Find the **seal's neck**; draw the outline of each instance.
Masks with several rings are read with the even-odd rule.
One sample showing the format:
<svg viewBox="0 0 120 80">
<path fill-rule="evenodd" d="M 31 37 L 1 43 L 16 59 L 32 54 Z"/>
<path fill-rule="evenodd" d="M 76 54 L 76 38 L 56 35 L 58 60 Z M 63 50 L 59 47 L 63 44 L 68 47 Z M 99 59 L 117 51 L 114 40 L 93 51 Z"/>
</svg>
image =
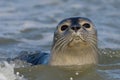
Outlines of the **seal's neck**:
<svg viewBox="0 0 120 80">
<path fill-rule="evenodd" d="M 81 48 L 74 50 L 75 49 L 70 49 L 64 50 L 62 53 L 61 51 L 57 52 L 52 52 L 51 55 L 52 53 L 50 63 L 52 65 L 61 65 L 65 66 L 70 65 L 79 65 L 92 64 L 96 64 L 97 62 L 97 48 L 96 50 L 92 48 L 88 47 L 90 48 L 82 48 L 81 50 Z"/>
</svg>

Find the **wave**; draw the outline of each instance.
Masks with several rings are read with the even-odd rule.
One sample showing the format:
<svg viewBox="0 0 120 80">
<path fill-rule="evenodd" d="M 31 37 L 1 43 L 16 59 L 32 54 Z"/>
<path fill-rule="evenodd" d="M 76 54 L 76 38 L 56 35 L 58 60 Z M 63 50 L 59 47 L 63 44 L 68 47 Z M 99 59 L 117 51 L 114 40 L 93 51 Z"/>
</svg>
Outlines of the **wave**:
<svg viewBox="0 0 120 80">
<path fill-rule="evenodd" d="M 18 72 L 14 73 L 15 64 L 9 64 L 8 62 L 4 61 L 5 62 L 0 62 L 0 80 L 28 80 L 26 79 L 25 79 L 23 75 L 19 75 L 21 74 Z"/>
</svg>

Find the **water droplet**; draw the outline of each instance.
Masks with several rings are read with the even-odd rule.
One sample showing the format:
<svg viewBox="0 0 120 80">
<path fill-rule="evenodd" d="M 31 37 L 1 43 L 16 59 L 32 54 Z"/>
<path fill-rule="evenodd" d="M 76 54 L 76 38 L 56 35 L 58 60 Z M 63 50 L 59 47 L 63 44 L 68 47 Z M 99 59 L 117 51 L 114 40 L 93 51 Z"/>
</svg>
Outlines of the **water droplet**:
<svg viewBox="0 0 120 80">
<path fill-rule="evenodd" d="M 73 77 L 70 77 L 70 80 L 73 80 Z"/>
<path fill-rule="evenodd" d="M 21 73 L 17 72 L 16 71 L 16 75 L 19 75 Z"/>
<path fill-rule="evenodd" d="M 79 72 L 76 72 L 75 75 L 79 75 Z"/>
</svg>

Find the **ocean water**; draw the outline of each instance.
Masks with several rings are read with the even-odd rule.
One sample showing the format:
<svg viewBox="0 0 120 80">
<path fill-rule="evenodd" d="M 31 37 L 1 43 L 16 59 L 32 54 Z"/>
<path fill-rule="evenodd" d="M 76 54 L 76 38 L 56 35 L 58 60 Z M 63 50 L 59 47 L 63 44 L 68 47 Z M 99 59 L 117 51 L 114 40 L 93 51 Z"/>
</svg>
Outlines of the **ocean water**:
<svg viewBox="0 0 120 80">
<path fill-rule="evenodd" d="M 30 80 L 120 80 L 120 25 L 120 9 L 120 0 L 68 0 L 0 0 L 0 63 L 1 61 L 0 68 L 0 80 L 25 80 L 23 79 Z M 10 64 L 3 61 L 7 58 L 13 58 L 20 54 L 21 51 L 35 51 L 37 50 L 49 52 L 51 47 L 53 36 L 53 35 L 55 28 L 60 21 L 65 18 L 72 17 L 74 16 L 79 16 L 86 17 L 92 20 L 95 25 L 97 29 L 99 42 L 98 41 L 98 45 L 101 50 L 100 51 L 100 56 L 101 54 L 99 66 L 95 71 L 91 69 L 90 70 L 88 69 L 89 72 L 81 73 L 85 71 L 80 70 L 72 71 L 67 71 L 63 69 L 59 69 L 58 67 L 43 66 L 39 66 L 25 67 L 25 65 L 16 69 L 14 65 L 16 64 Z M 23 75 L 22 77 L 20 76 Z"/>
</svg>

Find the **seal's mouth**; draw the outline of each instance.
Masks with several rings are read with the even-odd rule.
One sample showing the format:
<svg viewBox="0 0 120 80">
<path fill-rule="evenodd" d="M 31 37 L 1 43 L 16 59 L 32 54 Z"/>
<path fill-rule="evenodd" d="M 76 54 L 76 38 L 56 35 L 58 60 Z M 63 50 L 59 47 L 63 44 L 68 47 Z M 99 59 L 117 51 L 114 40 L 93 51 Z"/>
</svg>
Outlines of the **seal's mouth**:
<svg viewBox="0 0 120 80">
<path fill-rule="evenodd" d="M 81 32 L 77 31 L 79 32 L 73 32 L 72 35 L 72 39 L 75 41 L 85 41 L 84 36 Z"/>
<path fill-rule="evenodd" d="M 77 47 L 83 44 L 85 45 L 86 43 L 86 41 L 82 38 L 79 36 L 75 36 L 73 37 L 72 37 L 68 45 L 70 47 L 75 47 L 76 46 Z"/>
<path fill-rule="evenodd" d="M 75 36 L 74 35 L 73 40 L 77 41 L 81 40 L 80 41 L 82 40 L 83 41 L 85 40 L 79 36 Z"/>
<path fill-rule="evenodd" d="M 72 39 L 77 40 L 81 40 L 80 36 L 76 36 Z"/>
<path fill-rule="evenodd" d="M 85 40 L 81 34 L 79 35 L 74 35 L 72 39 L 75 41 L 80 42 L 85 42 Z"/>
<path fill-rule="evenodd" d="M 86 42 L 84 38 L 83 37 L 79 35 L 80 36 L 76 35 L 74 37 L 73 35 L 70 41 L 69 44 L 71 46 L 82 44 L 84 44 Z"/>
</svg>

